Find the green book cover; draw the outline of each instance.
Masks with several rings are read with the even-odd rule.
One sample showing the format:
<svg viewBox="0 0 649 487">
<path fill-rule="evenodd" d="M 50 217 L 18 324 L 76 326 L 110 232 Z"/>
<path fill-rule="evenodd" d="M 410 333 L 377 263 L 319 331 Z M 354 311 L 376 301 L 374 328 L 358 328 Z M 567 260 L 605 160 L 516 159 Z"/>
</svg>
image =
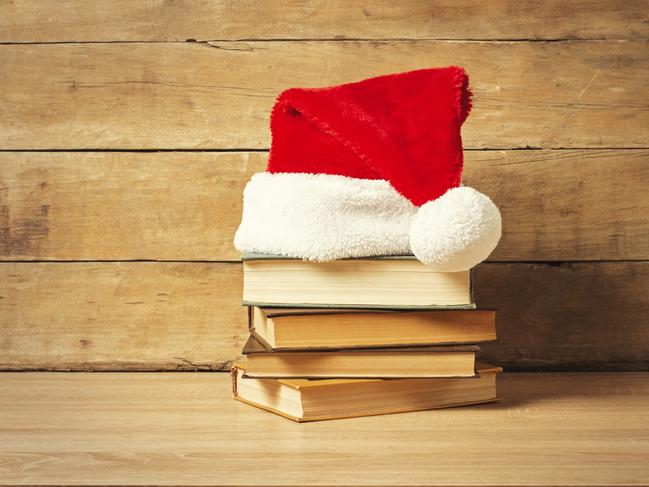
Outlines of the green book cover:
<svg viewBox="0 0 649 487">
<path fill-rule="evenodd" d="M 297 260 L 311 262 L 306 260 L 282 255 L 267 254 L 259 253 L 244 253 L 241 257 L 241 261 L 268 260 Z M 412 260 L 416 260 L 415 255 L 392 255 L 390 256 L 378 256 L 356 257 L 352 257 L 341 259 L 339 260 Z"/>
</svg>

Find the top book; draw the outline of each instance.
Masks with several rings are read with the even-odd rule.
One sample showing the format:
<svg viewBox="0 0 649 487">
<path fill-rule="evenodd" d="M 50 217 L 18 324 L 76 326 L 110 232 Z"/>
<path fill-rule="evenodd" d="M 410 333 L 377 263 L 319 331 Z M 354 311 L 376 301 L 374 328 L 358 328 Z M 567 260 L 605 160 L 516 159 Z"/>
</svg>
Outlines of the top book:
<svg viewBox="0 0 649 487">
<path fill-rule="evenodd" d="M 433 271 L 412 256 L 393 256 L 346 259 L 327 262 L 314 262 L 264 254 L 246 254 L 242 257 L 244 274 L 243 304 L 248 306 L 349 308 L 426 309 L 446 308 L 451 309 L 475 309 L 472 297 L 470 271 L 452 272 L 441 272 Z"/>
</svg>

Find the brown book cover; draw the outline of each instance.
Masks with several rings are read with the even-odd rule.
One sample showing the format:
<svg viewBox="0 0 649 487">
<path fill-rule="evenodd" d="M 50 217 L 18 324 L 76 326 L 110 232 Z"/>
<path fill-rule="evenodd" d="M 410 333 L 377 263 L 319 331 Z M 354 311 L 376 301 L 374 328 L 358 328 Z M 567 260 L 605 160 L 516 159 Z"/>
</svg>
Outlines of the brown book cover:
<svg viewBox="0 0 649 487">
<path fill-rule="evenodd" d="M 407 352 L 416 353 L 438 353 L 461 352 L 471 352 L 476 353 L 480 351 L 479 345 L 454 345 L 432 346 L 412 346 L 390 347 L 378 348 L 374 347 L 341 349 L 293 349 L 289 351 L 270 348 L 257 338 L 251 335 L 244 345 L 242 352 L 244 355 L 259 354 L 265 354 L 269 353 L 274 354 L 301 353 L 334 353 L 339 352 L 383 354 Z"/>
<path fill-rule="evenodd" d="M 326 379 L 318 380 L 296 379 L 257 379 L 245 378 L 245 364 L 235 364 L 232 369 L 232 390 L 234 399 L 298 422 L 304 422 L 398 413 L 486 403 L 498 400 L 496 389 L 496 375 L 501 372 L 502 368 L 484 364 L 477 364 L 479 375 L 473 379 L 452 378 L 438 379 L 396 379 L 392 380 L 370 379 Z"/>
<path fill-rule="evenodd" d="M 243 351 L 247 364 L 245 377 L 296 378 L 318 379 L 323 378 L 427 378 L 450 377 L 475 377 L 475 359 L 479 350 L 479 346 L 422 346 L 418 347 L 368 348 L 329 350 L 306 350 L 290 351 L 270 350 L 252 335 L 244 346 Z"/>
<path fill-rule="evenodd" d="M 353 349 L 461 345 L 478 344 L 497 341 L 495 317 L 497 312 L 492 309 L 468 310 L 394 310 L 360 309 L 274 308 L 248 307 L 248 332 L 263 344 L 265 348 L 280 351 Z"/>
</svg>

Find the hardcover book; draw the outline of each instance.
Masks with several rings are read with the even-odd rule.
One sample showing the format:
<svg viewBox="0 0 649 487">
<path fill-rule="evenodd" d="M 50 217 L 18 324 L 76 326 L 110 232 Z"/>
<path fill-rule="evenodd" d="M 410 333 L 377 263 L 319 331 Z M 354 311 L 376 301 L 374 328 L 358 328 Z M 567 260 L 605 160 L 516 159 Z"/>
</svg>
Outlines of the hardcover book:
<svg viewBox="0 0 649 487">
<path fill-rule="evenodd" d="M 390 380 L 368 379 L 353 380 L 345 379 L 316 380 L 294 379 L 259 379 L 243 378 L 246 366 L 235 364 L 232 370 L 233 397 L 240 401 L 300 422 L 336 419 L 434 409 L 492 402 L 497 400 L 496 377 L 502 368 L 479 363 L 477 367 L 479 375 L 474 378 L 412 379 L 398 379 Z"/>
<path fill-rule="evenodd" d="M 467 309 L 475 308 L 472 297 L 470 271 L 450 272 L 440 272 L 432 270 L 412 256 L 391 256 L 387 257 L 347 259 L 325 262 L 314 262 L 262 254 L 246 254 L 242 257 L 244 276 L 243 305 L 275 307 L 409 308 L 416 309 L 454 308 Z"/>
<path fill-rule="evenodd" d="M 251 307 L 249 311 L 249 331 L 268 348 L 279 350 L 286 349 L 307 349 L 383 347 L 461 344 L 478 343 L 496 340 L 495 310 L 433 310 L 417 311 L 309 308 L 269 308 Z"/>
<path fill-rule="evenodd" d="M 295 378 L 394 378 L 471 377 L 475 376 L 475 359 L 480 347 L 473 346 L 404 347 L 400 348 L 323 350 L 319 351 L 274 351 L 268 349 L 252 335 L 242 349 L 246 359 L 246 377 Z"/>
</svg>

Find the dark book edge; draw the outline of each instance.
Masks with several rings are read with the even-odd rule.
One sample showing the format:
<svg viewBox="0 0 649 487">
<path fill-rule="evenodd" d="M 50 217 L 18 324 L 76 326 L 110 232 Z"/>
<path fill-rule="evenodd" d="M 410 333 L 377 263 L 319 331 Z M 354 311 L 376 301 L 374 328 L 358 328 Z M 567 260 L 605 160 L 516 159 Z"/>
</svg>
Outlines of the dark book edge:
<svg viewBox="0 0 649 487">
<path fill-rule="evenodd" d="M 481 368 L 483 369 L 482 373 L 486 375 L 493 374 L 497 376 L 503 372 L 503 368 L 489 363 L 481 362 L 476 360 L 475 365 L 475 371 L 477 376 L 481 376 Z M 244 363 L 235 361 L 231 367 L 231 372 L 233 372 L 237 369 L 241 370 L 245 374 L 246 370 L 246 366 Z M 319 381 L 327 380 L 327 379 L 318 378 L 310 380 Z M 366 379 L 371 380 L 382 380 L 384 379 L 368 378 Z M 388 380 L 395 380 L 393 379 L 385 379 Z"/>
<path fill-rule="evenodd" d="M 334 348 L 314 350 L 315 349 L 275 349 L 269 348 L 254 335 L 250 335 L 243 348 L 242 352 L 244 355 L 263 354 L 270 353 L 274 354 L 289 353 L 308 353 L 312 352 L 325 353 L 350 352 L 359 353 L 399 353 L 403 352 L 426 353 L 457 353 L 470 352 L 477 356 L 481 348 L 477 345 L 453 345 L 425 346 L 391 347 Z"/>
<path fill-rule="evenodd" d="M 344 347 L 329 347 L 325 346 L 309 347 L 295 347 L 291 348 L 285 347 L 273 347 L 257 334 L 251 334 L 265 347 L 267 351 L 272 353 L 277 352 L 281 353 L 298 352 L 330 352 L 353 351 L 382 351 L 398 349 L 405 349 L 415 351 L 422 351 L 417 349 L 424 349 L 424 351 L 431 348 L 444 347 L 458 347 L 479 346 L 484 344 L 497 343 L 500 339 L 474 341 L 440 342 L 420 344 L 404 343 L 397 343 L 386 345 L 379 345 L 369 346 L 365 345 Z"/>
<path fill-rule="evenodd" d="M 253 311 L 254 313 L 253 307 L 249 306 L 247 308 L 248 326 L 248 330 L 251 335 L 255 330 L 254 328 Z"/>
<path fill-rule="evenodd" d="M 380 309 L 374 308 L 318 308 L 323 310 L 331 309 L 331 311 L 311 311 L 306 308 L 296 308 L 296 312 L 283 311 L 291 308 L 286 307 L 284 308 L 276 308 L 265 306 L 259 307 L 268 319 L 285 317 L 290 316 L 311 316 L 315 315 L 320 316 L 350 314 L 358 315 L 373 314 L 402 314 L 428 312 L 435 313 L 448 311 L 469 312 L 469 313 L 482 311 L 495 313 L 498 311 L 493 308 L 479 308 L 475 307 L 468 309 L 450 309 L 444 308 L 424 309 L 384 308 Z M 352 313 L 347 312 L 352 311 Z"/>
<path fill-rule="evenodd" d="M 403 310 L 477 310 L 475 303 L 452 305 L 405 305 L 399 306 L 374 304 L 376 305 L 360 304 L 356 305 L 352 304 L 328 304 L 306 303 L 279 303 L 242 300 L 242 306 L 256 306 L 262 308 L 306 308 L 329 309 L 335 309 L 339 310 L 350 309 L 377 310 L 392 310 L 396 311 Z"/>
<path fill-rule="evenodd" d="M 272 380 L 295 379 L 317 380 L 338 379 L 352 379 L 375 380 L 388 380 L 411 379 L 462 379 L 473 380 L 481 378 L 476 372 L 473 376 L 393 376 L 385 376 L 379 377 L 369 376 L 349 376 L 331 377 L 309 376 L 272 376 L 252 375 L 245 372 L 241 375 L 241 379 L 267 379 Z"/>
<path fill-rule="evenodd" d="M 475 267 L 469 269 L 469 294 L 470 302 L 473 303 L 475 310 L 475 305 L 474 284 L 474 275 Z"/>
<path fill-rule="evenodd" d="M 291 260 L 317 263 L 316 261 L 312 261 L 305 259 L 290 257 L 290 256 L 270 254 L 258 253 L 251 252 L 241 254 L 241 261 L 268 260 Z M 375 256 L 353 257 L 338 259 L 339 260 L 417 260 L 413 255 L 383 255 L 381 256 Z"/>
</svg>

